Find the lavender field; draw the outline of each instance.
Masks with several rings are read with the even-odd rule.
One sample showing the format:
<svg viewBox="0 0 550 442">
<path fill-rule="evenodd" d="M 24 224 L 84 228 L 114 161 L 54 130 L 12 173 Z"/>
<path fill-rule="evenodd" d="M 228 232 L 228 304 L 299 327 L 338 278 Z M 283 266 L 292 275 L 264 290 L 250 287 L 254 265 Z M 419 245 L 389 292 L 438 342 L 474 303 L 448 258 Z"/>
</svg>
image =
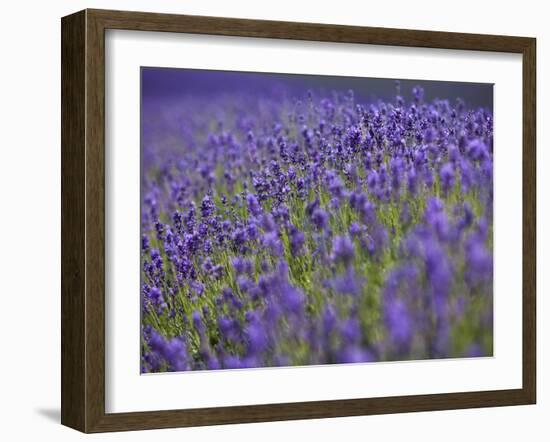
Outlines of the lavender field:
<svg viewBox="0 0 550 442">
<path fill-rule="evenodd" d="M 142 94 L 141 288 L 142 312 L 141 373 L 174 371 L 225 369 L 491 356 L 493 351 L 493 125 L 492 102 L 471 104 L 475 96 L 464 83 L 458 91 L 453 85 L 437 82 L 439 100 L 429 94 L 429 82 L 416 87 L 386 79 L 384 93 L 355 78 L 348 91 L 343 78 L 336 84 L 315 77 L 273 76 L 208 73 L 181 71 L 181 89 L 173 79 L 174 94 Z"/>
</svg>

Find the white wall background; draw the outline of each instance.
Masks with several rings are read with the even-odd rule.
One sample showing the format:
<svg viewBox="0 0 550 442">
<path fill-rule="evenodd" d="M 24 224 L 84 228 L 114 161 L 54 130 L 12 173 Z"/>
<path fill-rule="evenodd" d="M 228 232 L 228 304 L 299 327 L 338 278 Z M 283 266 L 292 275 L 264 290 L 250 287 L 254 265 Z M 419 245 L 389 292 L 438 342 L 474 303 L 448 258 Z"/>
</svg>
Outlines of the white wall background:
<svg viewBox="0 0 550 442">
<path fill-rule="evenodd" d="M 550 372 L 550 323 L 545 321 L 544 314 L 550 307 L 550 303 L 544 294 L 550 290 L 550 277 L 544 271 L 550 256 L 550 237 L 543 226 L 550 221 L 550 201 L 544 197 L 543 189 L 550 187 L 550 174 L 542 174 L 550 165 L 550 154 L 543 148 L 550 143 L 550 131 L 544 123 L 550 119 L 550 86 L 543 79 L 550 76 L 550 34 L 543 2 L 534 0 L 486 2 L 463 0 L 457 2 L 427 1 L 362 2 L 358 1 L 316 2 L 281 0 L 274 2 L 206 0 L 175 1 L 53 0 L 47 2 L 21 0 L 5 3 L 2 9 L 0 46 L 3 57 L 0 72 L 0 275 L 0 407 L 2 440 L 83 440 L 85 436 L 59 425 L 60 387 L 60 17 L 86 7 L 361 25 L 533 36 L 538 38 L 538 293 L 538 352 L 539 360 L 538 405 L 530 406 L 287 422 L 110 434 L 89 436 L 95 440 L 146 440 L 156 437 L 166 440 L 259 440 L 266 441 L 307 437 L 318 441 L 339 439 L 435 441 L 494 440 L 519 440 L 542 441 L 550 438 L 550 383 L 546 374 Z"/>
</svg>

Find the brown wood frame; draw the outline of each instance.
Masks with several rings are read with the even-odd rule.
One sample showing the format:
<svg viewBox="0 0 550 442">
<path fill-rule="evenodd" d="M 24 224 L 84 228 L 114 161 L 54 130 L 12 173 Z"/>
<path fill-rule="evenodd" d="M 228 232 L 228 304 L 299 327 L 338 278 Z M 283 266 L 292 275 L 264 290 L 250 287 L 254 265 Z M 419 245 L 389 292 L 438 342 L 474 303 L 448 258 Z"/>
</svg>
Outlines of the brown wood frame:
<svg viewBox="0 0 550 442">
<path fill-rule="evenodd" d="M 96 432 L 332 417 L 527 404 L 536 402 L 536 42 L 534 38 L 316 24 L 99 10 L 85 10 L 62 18 L 62 307 L 62 399 L 61 420 L 63 424 L 85 432 Z M 105 410 L 105 271 L 104 267 L 105 239 L 105 86 L 104 81 L 105 29 L 156 31 L 284 39 L 519 53 L 523 58 L 523 385 L 521 389 L 421 395 L 211 408 L 107 414 Z"/>
</svg>

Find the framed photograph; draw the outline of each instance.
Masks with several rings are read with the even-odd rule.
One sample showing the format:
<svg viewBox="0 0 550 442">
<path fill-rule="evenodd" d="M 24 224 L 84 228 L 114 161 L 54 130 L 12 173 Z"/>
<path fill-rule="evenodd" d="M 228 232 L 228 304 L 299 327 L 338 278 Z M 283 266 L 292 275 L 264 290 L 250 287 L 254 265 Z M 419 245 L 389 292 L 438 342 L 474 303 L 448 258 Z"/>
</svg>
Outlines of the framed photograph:
<svg viewBox="0 0 550 442">
<path fill-rule="evenodd" d="M 87 10 L 62 18 L 62 423 L 83 433 L 529 404 L 536 401 L 536 189 L 535 126 L 536 44 L 533 38 L 97 10 Z"/>
</svg>

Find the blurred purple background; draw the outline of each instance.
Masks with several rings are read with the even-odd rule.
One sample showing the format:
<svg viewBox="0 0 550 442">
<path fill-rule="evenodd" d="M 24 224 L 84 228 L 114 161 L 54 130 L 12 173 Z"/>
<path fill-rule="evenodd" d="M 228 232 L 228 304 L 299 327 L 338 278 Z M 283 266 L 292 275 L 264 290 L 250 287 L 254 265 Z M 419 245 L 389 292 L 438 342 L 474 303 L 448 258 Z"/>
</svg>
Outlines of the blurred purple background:
<svg viewBox="0 0 550 442">
<path fill-rule="evenodd" d="M 305 91 L 310 89 L 315 93 L 329 93 L 333 90 L 342 91 L 353 90 L 357 99 L 364 102 L 371 102 L 378 99 L 391 100 L 396 94 L 395 79 L 389 79 L 308 75 L 261 73 L 146 67 L 142 67 L 141 75 L 142 85 L 142 102 L 144 106 L 160 101 L 169 102 L 186 97 L 203 97 L 230 92 L 242 92 L 264 94 L 279 93 L 283 92 L 295 94 L 297 99 L 303 99 Z M 412 100 L 412 88 L 419 85 L 425 90 L 424 100 L 429 101 L 435 98 L 447 99 L 452 103 L 458 98 L 462 98 L 469 108 L 485 107 L 493 110 L 493 85 L 485 83 L 472 83 L 441 81 L 409 80 L 400 79 L 400 92 L 407 102 Z"/>
</svg>

